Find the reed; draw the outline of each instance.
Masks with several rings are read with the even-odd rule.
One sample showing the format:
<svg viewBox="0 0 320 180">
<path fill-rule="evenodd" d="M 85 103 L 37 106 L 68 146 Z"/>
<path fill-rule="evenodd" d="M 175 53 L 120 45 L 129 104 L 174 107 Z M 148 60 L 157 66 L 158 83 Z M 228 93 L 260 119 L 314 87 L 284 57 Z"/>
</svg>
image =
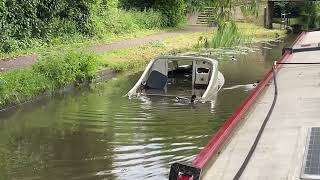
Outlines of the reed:
<svg viewBox="0 0 320 180">
<path fill-rule="evenodd" d="M 210 43 L 209 41 L 209 45 L 211 48 L 215 48 L 230 47 L 237 46 L 239 45 L 246 40 L 246 36 L 241 33 L 240 33 L 239 29 L 235 23 L 233 22 L 225 22 L 219 27 L 216 33 L 213 37 L 211 41 Z"/>
<path fill-rule="evenodd" d="M 218 29 L 213 31 L 209 36 L 202 36 L 198 39 L 197 48 L 229 48 L 238 46 L 249 43 L 263 41 L 273 40 L 276 38 L 280 38 L 285 37 L 286 31 L 282 30 L 269 30 L 251 23 L 235 23 L 231 21 L 227 21 L 229 22 L 222 23 Z"/>
</svg>

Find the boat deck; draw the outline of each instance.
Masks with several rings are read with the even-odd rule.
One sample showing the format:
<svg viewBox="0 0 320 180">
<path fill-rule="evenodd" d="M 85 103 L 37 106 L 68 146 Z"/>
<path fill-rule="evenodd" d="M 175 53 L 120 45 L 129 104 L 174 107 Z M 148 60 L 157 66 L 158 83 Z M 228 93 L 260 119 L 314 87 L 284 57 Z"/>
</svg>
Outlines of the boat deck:
<svg viewBox="0 0 320 180">
<path fill-rule="evenodd" d="M 249 180 L 269 180 L 300 179 L 300 175 L 303 162 L 304 153 L 307 140 L 308 128 L 313 127 L 320 127 L 320 64 L 289 64 L 285 64 L 278 68 L 277 78 L 278 90 L 278 98 L 273 112 L 262 135 L 257 147 L 240 179 Z M 274 95 L 274 88 L 273 81 L 270 81 L 255 101 L 250 107 L 232 134 L 227 141 L 218 155 L 213 155 L 213 157 L 203 168 L 202 180 L 212 180 L 216 179 L 223 180 L 232 180 L 244 161 L 271 106 Z M 320 62 L 320 51 L 308 51 L 306 52 L 297 52 L 287 56 L 285 62 L 292 63 Z M 310 32 L 305 34 L 293 46 L 295 49 L 306 44 L 320 43 L 320 32 Z"/>
</svg>

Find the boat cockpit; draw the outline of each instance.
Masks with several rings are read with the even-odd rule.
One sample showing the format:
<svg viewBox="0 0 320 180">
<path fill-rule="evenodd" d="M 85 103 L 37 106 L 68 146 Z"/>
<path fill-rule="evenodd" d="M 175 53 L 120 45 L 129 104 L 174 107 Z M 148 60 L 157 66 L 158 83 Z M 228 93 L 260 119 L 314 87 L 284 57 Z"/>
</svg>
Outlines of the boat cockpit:
<svg viewBox="0 0 320 180">
<path fill-rule="evenodd" d="M 130 90 L 127 95 L 129 96 L 138 95 L 154 95 L 169 96 L 194 97 L 201 98 L 205 101 L 212 94 L 218 91 L 222 86 L 224 82 L 223 76 L 218 70 L 218 62 L 212 59 L 203 57 L 185 56 L 163 56 L 151 61 L 147 67 L 139 80 L 136 84 L 133 89 Z"/>
</svg>

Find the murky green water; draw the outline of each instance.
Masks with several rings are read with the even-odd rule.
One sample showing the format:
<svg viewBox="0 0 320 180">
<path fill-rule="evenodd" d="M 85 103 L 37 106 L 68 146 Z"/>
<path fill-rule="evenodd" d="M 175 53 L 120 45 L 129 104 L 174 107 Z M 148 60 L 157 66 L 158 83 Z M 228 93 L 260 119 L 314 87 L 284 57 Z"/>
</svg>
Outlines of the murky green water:
<svg viewBox="0 0 320 180">
<path fill-rule="evenodd" d="M 219 67 L 226 80 L 225 88 L 231 87 L 220 92 L 215 102 L 191 105 L 183 102 L 177 102 L 173 99 L 155 97 L 151 99 L 146 97 L 130 100 L 123 96 L 134 84 L 140 75 L 120 76 L 111 81 L 101 84 L 96 88 L 83 89 L 79 91 L 59 95 L 9 111 L 0 113 L 0 179 L 15 179 L 78 180 L 123 179 L 127 180 L 138 179 L 166 179 L 170 165 L 174 162 L 190 163 L 208 141 L 252 89 L 250 85 L 232 88 L 236 85 L 243 85 L 253 83 L 262 78 L 266 71 L 270 68 L 273 61 L 280 57 L 283 43 L 279 42 L 273 42 L 269 44 L 260 44 L 255 47 L 252 52 L 235 55 L 238 61 L 229 61 L 231 54 L 223 57 Z"/>
</svg>

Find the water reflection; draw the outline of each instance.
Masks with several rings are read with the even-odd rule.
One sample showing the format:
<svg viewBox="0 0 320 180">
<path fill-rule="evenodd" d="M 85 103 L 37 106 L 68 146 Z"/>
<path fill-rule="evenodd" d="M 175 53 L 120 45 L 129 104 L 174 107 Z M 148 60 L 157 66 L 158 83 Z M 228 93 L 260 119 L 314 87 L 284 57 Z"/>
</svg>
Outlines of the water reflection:
<svg viewBox="0 0 320 180">
<path fill-rule="evenodd" d="M 247 95 L 250 91 L 243 88 L 237 88 L 221 91 L 213 102 L 192 104 L 180 102 L 176 102 L 174 98 L 144 97 L 129 99 L 123 96 L 134 84 L 140 76 L 140 73 L 128 76 L 119 76 L 113 80 L 93 88 L 89 88 L 66 94 L 62 94 L 6 112 L 0 113 L 0 179 L 111 179 L 166 179 L 170 164 L 174 162 L 190 163 L 195 156 Z M 234 50 L 228 53 L 223 49 L 221 54 L 212 54 L 216 58 L 221 59 L 219 68 L 226 78 L 226 88 L 238 85 L 251 84 L 262 78 L 264 74 L 281 54 L 282 42 L 273 42 L 269 44 L 259 44 L 239 53 Z M 234 56 L 238 61 L 230 61 L 230 56 Z M 264 49 L 265 45 L 273 49 Z"/>
</svg>

